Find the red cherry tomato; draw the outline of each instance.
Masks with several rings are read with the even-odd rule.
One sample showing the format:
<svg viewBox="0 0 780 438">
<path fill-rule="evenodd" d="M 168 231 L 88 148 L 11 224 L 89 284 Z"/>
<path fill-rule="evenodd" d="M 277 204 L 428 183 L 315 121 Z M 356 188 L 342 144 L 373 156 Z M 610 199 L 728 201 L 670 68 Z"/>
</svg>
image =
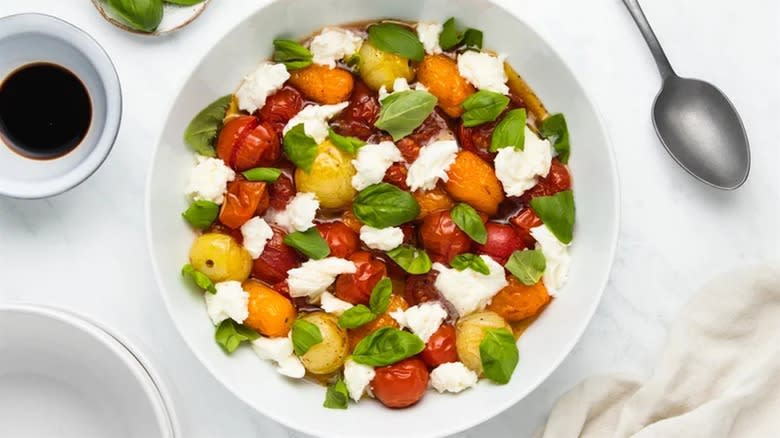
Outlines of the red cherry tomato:
<svg viewBox="0 0 780 438">
<path fill-rule="evenodd" d="M 504 265 L 514 251 L 523 249 L 527 247 L 526 243 L 513 227 L 509 225 L 490 222 L 486 224 L 487 236 L 487 242 L 483 245 L 479 245 L 475 248 L 477 253 L 491 256 L 499 264 Z"/>
<path fill-rule="evenodd" d="M 299 92 L 294 87 L 286 86 L 267 98 L 264 106 L 257 113 L 258 117 L 263 121 L 271 124 L 275 129 L 277 133 L 281 133 L 284 126 L 303 108 L 304 102 Z"/>
<path fill-rule="evenodd" d="M 439 299 L 439 293 L 434 286 L 435 279 L 438 275 L 436 271 L 430 271 L 429 273 L 421 275 L 409 275 L 407 278 L 404 291 L 404 296 L 409 305 L 411 306 L 430 301 L 435 301 Z"/>
<path fill-rule="evenodd" d="M 429 373 L 424 362 L 417 358 L 409 358 L 392 365 L 376 368 L 376 374 L 371 384 L 372 392 L 381 403 L 390 408 L 405 408 L 418 402 L 425 395 L 429 379 Z"/>
<path fill-rule="evenodd" d="M 338 298 L 354 304 L 368 304 L 373 287 L 383 278 L 387 276 L 387 269 L 385 263 L 374 257 L 369 252 L 357 251 L 348 258 L 356 265 L 357 271 L 353 274 L 342 274 L 338 276 L 335 285 L 335 294 Z"/>
<path fill-rule="evenodd" d="M 342 135 L 353 136 L 361 139 L 366 140 L 374 134 L 380 131 L 373 126 L 378 118 L 380 110 L 380 105 L 376 94 L 361 80 L 356 80 L 350 100 L 349 104 L 333 122 L 334 130 Z"/>
<path fill-rule="evenodd" d="M 294 182 L 293 174 L 294 174 L 294 165 L 290 164 L 279 167 L 284 171 L 275 182 L 269 185 L 269 194 L 271 207 L 278 211 L 284 210 L 291 199 L 296 195 L 297 191 Z"/>
<path fill-rule="evenodd" d="M 455 362 L 459 361 L 456 346 L 456 330 L 451 324 L 442 324 L 437 331 L 433 333 L 427 342 L 425 348 L 420 355 L 423 360 L 430 368 L 434 368 L 444 363 Z"/>
<path fill-rule="evenodd" d="M 419 155 L 420 149 L 425 146 L 440 135 L 451 131 L 450 126 L 447 121 L 447 116 L 443 114 L 438 107 L 413 133 L 397 142 L 397 146 L 405 160 L 409 163 L 413 163 Z"/>
<path fill-rule="evenodd" d="M 406 165 L 402 163 L 393 163 L 387 170 L 384 177 L 383 181 L 394 185 L 400 188 L 405 191 L 409 191 L 409 187 L 406 182 L 406 180 L 408 173 L 408 169 Z"/>
<path fill-rule="evenodd" d="M 518 212 L 518 213 L 509 219 L 510 223 L 515 226 L 517 232 L 525 242 L 527 247 L 533 247 L 535 240 L 530 233 L 530 229 L 540 226 L 543 224 L 541 220 L 530 207 L 526 207 Z"/>
<path fill-rule="evenodd" d="M 538 184 L 525 192 L 521 197 L 523 201 L 528 202 L 535 197 L 546 196 L 550 196 L 560 192 L 571 188 L 571 178 L 567 167 L 556 158 L 552 160 L 551 168 L 546 178 L 539 178 Z"/>
<path fill-rule="evenodd" d="M 449 211 L 442 211 L 430 214 L 424 218 L 419 230 L 422 244 L 428 253 L 433 262 L 448 263 L 457 255 L 465 252 L 469 252 L 472 246 L 472 240 L 453 221 Z"/>
<path fill-rule="evenodd" d="M 491 122 L 472 127 L 465 127 L 460 121 L 457 133 L 460 145 L 465 150 L 471 151 L 487 162 L 492 163 L 496 154 L 489 152 L 492 134 L 498 122 Z"/>
<path fill-rule="evenodd" d="M 359 245 L 359 239 L 358 235 L 341 221 L 317 224 L 317 229 L 330 248 L 330 256 L 342 258 L 347 258 L 357 250 Z"/>
<path fill-rule="evenodd" d="M 229 121 L 220 132 L 217 143 L 217 155 L 230 167 L 238 171 L 243 171 L 255 167 L 273 165 L 280 156 L 281 148 L 279 137 L 275 129 L 268 123 L 262 122 L 255 116 L 242 116 Z"/>
<path fill-rule="evenodd" d="M 240 227 L 255 215 L 262 215 L 269 206 L 269 197 L 267 191 L 267 185 L 263 182 L 254 182 L 241 179 L 238 179 L 227 184 L 227 192 L 219 214 L 219 219 L 221 223 L 230 228 L 235 229 Z"/>
<path fill-rule="evenodd" d="M 255 260 L 252 271 L 253 276 L 270 284 L 278 283 L 286 279 L 288 271 L 299 266 L 301 262 L 295 250 L 282 242 L 286 233 L 282 229 L 272 225 L 271 227 L 274 233 L 272 237 L 267 243 L 263 252 L 258 259 Z"/>
</svg>

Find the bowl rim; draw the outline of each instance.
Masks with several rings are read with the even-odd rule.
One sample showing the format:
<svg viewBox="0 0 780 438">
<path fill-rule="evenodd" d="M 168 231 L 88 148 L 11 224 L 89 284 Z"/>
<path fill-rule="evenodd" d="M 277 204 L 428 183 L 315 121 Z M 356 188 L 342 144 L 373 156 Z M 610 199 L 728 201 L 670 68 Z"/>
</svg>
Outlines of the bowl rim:
<svg viewBox="0 0 780 438">
<path fill-rule="evenodd" d="M 504 412 L 527 397 L 531 393 L 539 388 L 571 353 L 584 334 L 592 319 L 602 299 L 610 278 L 619 242 L 621 223 L 622 200 L 620 189 L 620 180 L 614 148 L 601 112 L 590 93 L 560 53 L 537 29 L 533 24 L 495 1 L 490 0 L 490 4 L 525 24 L 531 33 L 547 44 L 552 56 L 573 79 L 576 86 L 580 88 L 597 121 L 598 129 L 604 138 L 606 148 L 608 152 L 606 156 L 608 163 L 605 168 L 616 183 L 611 188 L 611 195 L 615 202 L 613 210 L 608 213 L 615 224 L 610 237 L 611 243 L 608 249 L 606 270 L 598 282 L 598 294 L 586 310 L 586 317 L 574 336 L 564 346 L 562 352 L 526 391 L 518 393 L 513 397 L 497 401 L 492 410 L 487 410 L 468 421 L 437 431 L 431 438 L 449 436 L 473 428 Z M 165 130 L 164 124 L 154 144 L 146 178 L 145 201 L 145 226 L 147 246 L 155 279 L 169 315 L 173 304 L 165 290 L 152 241 L 151 194 L 151 184 L 154 173 L 155 163 Z M 312 429 L 304 423 L 293 423 L 282 417 L 262 411 L 253 403 L 232 388 L 209 363 L 204 356 L 183 334 L 183 328 L 178 320 L 171 317 L 179 335 L 198 360 L 227 391 L 257 412 L 287 427 L 313 436 L 326 437 L 321 431 Z M 276 1 L 264 5 L 215 36 L 203 53 L 193 69 L 197 68 L 211 51 L 228 33 Z M 169 106 L 169 110 L 173 108 L 187 84 L 187 80 L 183 80 Z"/>
<path fill-rule="evenodd" d="M 123 100 L 121 82 L 112 59 L 102 45 L 93 37 L 81 28 L 60 18 L 44 13 L 31 12 L 14 14 L 0 18 L 0 24 L 26 19 L 39 20 L 40 26 L 35 28 L 35 32 L 64 40 L 96 66 L 104 66 L 109 75 L 98 75 L 106 93 L 106 115 L 105 124 L 93 150 L 80 162 L 68 170 L 65 174 L 36 182 L 15 182 L 10 188 L 0 186 L 0 195 L 21 199 L 41 199 L 61 194 L 81 184 L 94 174 L 110 155 L 119 133 L 123 111 Z M 97 56 L 93 56 L 82 49 L 82 44 L 91 45 L 97 49 Z M 73 34 L 61 32 L 59 28 L 45 25 L 54 23 L 58 26 L 62 26 Z M 80 42 L 75 42 L 74 37 L 84 39 Z"/>
</svg>

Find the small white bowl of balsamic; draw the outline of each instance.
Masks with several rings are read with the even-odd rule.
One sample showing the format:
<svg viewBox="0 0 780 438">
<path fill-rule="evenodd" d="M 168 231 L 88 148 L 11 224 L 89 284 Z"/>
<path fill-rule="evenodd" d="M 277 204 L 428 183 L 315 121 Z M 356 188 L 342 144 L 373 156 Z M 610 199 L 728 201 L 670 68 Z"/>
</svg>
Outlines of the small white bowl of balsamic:
<svg viewBox="0 0 780 438">
<path fill-rule="evenodd" d="M 82 30 L 57 18 L 40 14 L 19 14 L 0 19 L 0 195 L 29 199 L 49 197 L 66 191 L 82 182 L 98 169 L 110 152 L 119 129 L 122 103 L 120 83 L 112 62 L 100 45 Z"/>
</svg>

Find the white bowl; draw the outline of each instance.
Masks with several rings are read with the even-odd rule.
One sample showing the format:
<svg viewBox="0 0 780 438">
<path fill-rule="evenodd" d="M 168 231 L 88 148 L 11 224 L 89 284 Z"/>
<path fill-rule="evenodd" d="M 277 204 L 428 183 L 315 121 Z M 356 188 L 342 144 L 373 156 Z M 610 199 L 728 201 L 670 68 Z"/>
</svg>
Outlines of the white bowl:
<svg viewBox="0 0 780 438">
<path fill-rule="evenodd" d="M 270 4 L 238 24 L 217 42 L 187 79 L 171 111 L 152 161 L 147 190 L 147 223 L 149 244 L 156 276 L 169 311 L 182 336 L 203 364 L 233 393 L 260 412 L 288 426 L 313 435 L 333 437 L 432 437 L 455 433 L 489 419 L 522 399 L 548 376 L 573 348 L 594 312 L 606 284 L 617 242 L 619 202 L 617 173 L 608 138 L 591 101 L 563 60 L 529 25 L 494 4 L 481 0 L 393 0 L 289 0 Z M 577 207 L 576 237 L 571 251 L 572 265 L 569 282 L 543 314 L 519 341 L 521 359 L 510 383 L 501 387 L 484 381 L 475 388 L 454 396 L 429 392 L 419 404 L 407 410 L 389 410 L 374 402 L 363 402 L 342 412 L 322 408 L 325 389 L 311 383 L 287 381 L 267 364 L 258 360 L 250 349 L 242 349 L 227 357 L 214 342 L 214 329 L 207 316 L 201 296 L 188 287 L 179 275 L 194 236 L 180 215 L 188 203 L 183 193 L 195 158 L 182 141 L 182 133 L 193 115 L 210 101 L 233 90 L 243 76 L 261 59 L 271 55 L 271 40 L 277 36 L 302 37 L 326 25 L 388 17 L 440 20 L 456 16 L 463 24 L 484 30 L 486 47 L 508 54 L 510 63 L 525 77 L 551 111 L 565 113 L 569 125 L 573 148 L 571 163 Z"/>
<path fill-rule="evenodd" d="M 164 387 L 153 371 L 132 351 L 115 337 L 97 326 L 69 313 L 53 309 L 23 305 L 0 306 L 0 436 L 81 438 L 116 437 L 138 438 L 149 437 L 174 438 L 177 428 Z"/>
</svg>

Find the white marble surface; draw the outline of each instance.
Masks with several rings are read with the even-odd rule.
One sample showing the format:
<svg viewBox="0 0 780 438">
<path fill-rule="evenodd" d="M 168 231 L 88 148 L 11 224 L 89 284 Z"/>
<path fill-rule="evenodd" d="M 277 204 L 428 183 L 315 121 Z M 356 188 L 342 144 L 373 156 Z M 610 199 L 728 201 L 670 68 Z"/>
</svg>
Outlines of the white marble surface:
<svg viewBox="0 0 780 438">
<path fill-rule="evenodd" d="M 616 149 L 622 183 L 623 206 L 620 245 L 608 289 L 596 315 L 579 344 L 558 370 L 529 397 L 495 419 L 458 436 L 527 437 L 544 418 L 556 398 L 577 382 L 590 374 L 615 371 L 649 373 L 669 323 L 688 296 L 713 273 L 755 262 L 780 259 L 780 191 L 777 186 L 780 64 L 780 3 L 770 0 L 645 0 L 646 12 L 681 75 L 706 78 L 725 90 L 741 112 L 752 143 L 753 167 L 749 182 L 738 192 L 724 193 L 702 186 L 678 168 L 662 149 L 653 132 L 648 110 L 660 83 L 650 56 L 620 0 L 505 0 L 500 2 L 533 24 L 569 62 L 601 110 Z M 245 407 L 209 375 L 183 343 L 167 317 L 151 274 L 145 243 L 143 192 L 150 153 L 178 84 L 210 44 L 241 17 L 266 3 L 262 0 L 217 0 L 191 28 L 167 38 L 147 38 L 128 35 L 103 22 L 88 0 L 0 0 L 0 16 L 33 11 L 55 15 L 82 27 L 96 38 L 114 59 L 122 82 L 125 104 L 122 128 L 112 156 L 92 178 L 69 193 L 47 200 L 23 201 L 0 198 L 0 302 L 41 302 L 73 309 L 110 325 L 140 345 L 169 379 L 185 437 L 244 436 L 282 437 L 298 435 Z M 574 148 L 588 149 L 574 138 Z"/>
</svg>

